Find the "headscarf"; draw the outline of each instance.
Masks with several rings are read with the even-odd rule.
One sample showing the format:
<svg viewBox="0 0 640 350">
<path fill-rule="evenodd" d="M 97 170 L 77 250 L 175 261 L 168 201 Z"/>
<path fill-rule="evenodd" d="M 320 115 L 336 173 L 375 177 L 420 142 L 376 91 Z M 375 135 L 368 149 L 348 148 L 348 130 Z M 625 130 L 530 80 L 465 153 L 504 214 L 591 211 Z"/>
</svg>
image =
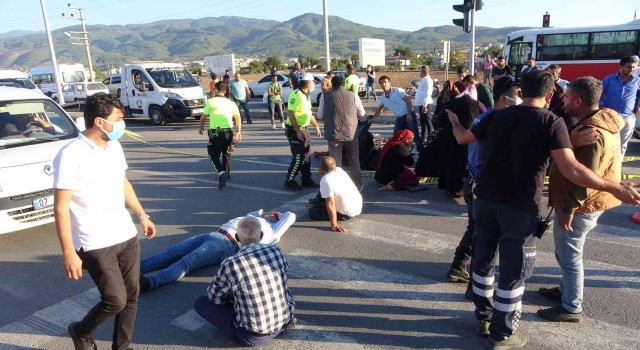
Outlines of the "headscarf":
<svg viewBox="0 0 640 350">
<path fill-rule="evenodd" d="M 382 149 L 380 154 L 380 158 L 378 164 L 378 170 L 382 165 L 383 159 L 388 151 L 395 146 L 401 143 L 405 143 L 409 140 L 414 138 L 413 132 L 407 129 L 403 129 L 405 130 L 400 130 L 394 134 L 394 135 L 385 145 Z"/>
</svg>

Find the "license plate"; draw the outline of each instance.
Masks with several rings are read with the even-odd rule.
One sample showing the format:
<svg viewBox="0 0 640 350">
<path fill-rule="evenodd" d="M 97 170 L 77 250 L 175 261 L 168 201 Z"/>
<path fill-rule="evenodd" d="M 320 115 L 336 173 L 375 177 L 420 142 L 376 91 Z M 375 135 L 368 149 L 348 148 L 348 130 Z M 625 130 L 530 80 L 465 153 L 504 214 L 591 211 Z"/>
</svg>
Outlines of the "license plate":
<svg viewBox="0 0 640 350">
<path fill-rule="evenodd" d="M 192 111 L 192 115 L 198 115 L 202 114 L 203 110 L 202 108 L 197 108 L 199 109 L 193 109 Z"/>
<path fill-rule="evenodd" d="M 36 198 L 32 200 L 33 209 L 37 210 L 45 207 L 52 206 L 54 203 L 54 198 L 53 196 L 49 196 L 47 197 Z"/>
</svg>

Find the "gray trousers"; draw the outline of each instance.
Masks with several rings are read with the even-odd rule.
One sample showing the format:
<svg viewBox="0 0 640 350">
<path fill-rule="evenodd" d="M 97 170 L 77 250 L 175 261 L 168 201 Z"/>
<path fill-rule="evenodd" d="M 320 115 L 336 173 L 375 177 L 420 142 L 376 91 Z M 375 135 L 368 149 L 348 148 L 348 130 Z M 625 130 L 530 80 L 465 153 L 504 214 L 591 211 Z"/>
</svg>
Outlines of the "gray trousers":
<svg viewBox="0 0 640 350">
<path fill-rule="evenodd" d="M 359 143 L 357 137 L 350 141 L 342 141 L 328 140 L 328 152 L 330 156 L 334 158 L 336 162 L 336 166 L 342 167 L 342 154 L 344 149 L 349 163 L 350 172 L 350 176 L 358 189 L 362 184 L 359 155 Z"/>
</svg>

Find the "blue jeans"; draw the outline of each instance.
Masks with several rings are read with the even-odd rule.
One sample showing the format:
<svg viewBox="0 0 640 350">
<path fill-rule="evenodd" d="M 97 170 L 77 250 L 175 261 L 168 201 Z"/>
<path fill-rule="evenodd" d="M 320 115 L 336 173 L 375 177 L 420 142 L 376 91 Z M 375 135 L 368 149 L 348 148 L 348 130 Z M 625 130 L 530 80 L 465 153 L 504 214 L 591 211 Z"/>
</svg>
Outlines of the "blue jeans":
<svg viewBox="0 0 640 350">
<path fill-rule="evenodd" d="M 422 151 L 423 147 L 423 143 L 421 141 L 419 130 L 417 126 L 417 116 L 412 111 L 411 114 L 412 120 L 410 126 L 406 121 L 406 115 L 401 116 L 396 118 L 395 120 L 393 133 L 395 134 L 398 131 L 408 129 L 413 132 L 414 136 L 414 141 L 416 145 L 418 152 Z"/>
<path fill-rule="evenodd" d="M 236 100 L 235 102 L 239 109 L 241 108 L 244 110 L 246 122 L 251 122 L 251 118 L 248 106 L 248 104 L 247 100 Z"/>
<path fill-rule="evenodd" d="M 553 229 L 556 259 L 562 271 L 562 279 L 559 287 L 562 294 L 562 305 L 567 312 L 578 313 L 582 312 L 582 307 L 584 283 L 583 249 L 587 234 L 597 225 L 597 220 L 604 211 L 598 211 L 589 213 L 575 213 L 572 222 L 573 232 L 562 229 L 559 225 L 558 215 L 556 212 Z"/>
<path fill-rule="evenodd" d="M 197 235 L 173 245 L 165 251 L 154 255 L 141 261 L 140 269 L 143 274 L 162 269 L 162 270 L 148 276 L 151 281 L 150 289 L 152 290 L 164 285 L 175 281 L 181 278 L 190 272 L 206 266 L 217 265 L 221 263 L 224 259 L 237 253 L 237 248 L 228 238 L 218 232 L 211 232 Z"/>
<path fill-rule="evenodd" d="M 236 317 L 233 303 L 229 303 L 225 305 L 221 305 L 215 304 L 209 300 L 207 296 L 203 295 L 198 298 L 194 305 L 194 309 L 199 315 L 219 329 L 227 336 L 235 339 L 241 346 L 250 347 L 264 345 L 280 334 L 285 329 L 266 335 L 259 335 L 240 327 L 235 326 L 235 322 Z"/>
<path fill-rule="evenodd" d="M 375 99 L 377 98 L 375 92 L 374 84 L 372 81 L 371 83 L 367 82 L 366 87 L 366 97 L 368 101 L 370 98 L 370 94 Z"/>
</svg>

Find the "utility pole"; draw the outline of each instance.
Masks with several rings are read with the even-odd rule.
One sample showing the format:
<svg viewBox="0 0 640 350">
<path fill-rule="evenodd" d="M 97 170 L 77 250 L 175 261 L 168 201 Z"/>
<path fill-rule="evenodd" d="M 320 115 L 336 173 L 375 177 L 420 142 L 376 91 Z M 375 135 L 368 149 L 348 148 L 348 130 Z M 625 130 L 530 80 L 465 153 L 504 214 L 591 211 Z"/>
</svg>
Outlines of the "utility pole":
<svg viewBox="0 0 640 350">
<path fill-rule="evenodd" d="M 469 73 L 471 76 L 475 76 L 475 61 L 474 63 L 475 55 L 475 31 L 476 33 L 475 24 L 476 2 L 481 0 L 474 0 L 474 4 L 473 8 L 470 12 L 470 22 L 471 38 L 469 56 Z"/>
<path fill-rule="evenodd" d="M 54 79 L 56 87 L 58 102 L 61 106 L 65 103 L 64 98 L 62 91 L 62 82 L 58 67 L 57 61 L 51 35 L 46 8 L 45 0 L 40 0 L 45 29 L 47 36 L 51 62 L 52 62 L 54 73 Z"/>
<path fill-rule="evenodd" d="M 88 34 L 86 30 L 85 21 L 81 7 L 72 7 L 70 3 L 68 3 L 68 8 L 72 10 L 78 10 L 79 14 L 79 18 L 74 17 L 74 15 L 70 13 L 70 17 L 66 17 L 65 13 L 62 13 L 62 17 L 66 19 L 79 20 L 81 23 L 82 32 L 64 32 L 65 35 L 71 39 L 84 41 L 81 43 L 72 43 L 72 45 L 81 45 L 85 46 L 88 61 L 89 71 L 89 81 L 94 82 L 94 75 L 89 45 L 89 39 Z M 82 37 L 74 37 L 70 34 L 82 34 Z"/>
<path fill-rule="evenodd" d="M 328 17 L 328 0 L 323 0 L 323 6 L 324 24 L 325 46 L 325 48 L 326 71 L 327 71 L 331 70 L 330 63 L 330 59 L 329 38 Z"/>
</svg>

